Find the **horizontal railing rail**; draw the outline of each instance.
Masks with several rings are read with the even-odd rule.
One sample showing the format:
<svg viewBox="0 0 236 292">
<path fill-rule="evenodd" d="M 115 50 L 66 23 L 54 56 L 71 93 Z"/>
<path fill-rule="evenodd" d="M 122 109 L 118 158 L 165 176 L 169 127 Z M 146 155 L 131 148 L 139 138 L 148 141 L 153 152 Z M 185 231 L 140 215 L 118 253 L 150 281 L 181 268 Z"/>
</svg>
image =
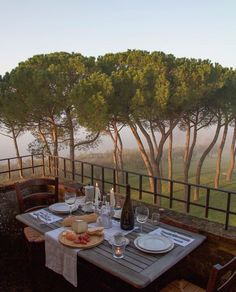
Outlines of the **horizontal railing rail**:
<svg viewBox="0 0 236 292">
<path fill-rule="evenodd" d="M 118 192 L 121 188 L 125 188 L 128 183 L 131 187 L 131 190 L 137 193 L 137 198 L 144 201 L 144 195 L 153 195 L 153 204 L 161 206 L 162 200 L 167 200 L 166 207 L 175 210 L 174 203 L 183 204 L 185 213 L 192 214 L 192 207 L 199 207 L 203 212 L 203 217 L 208 218 L 210 211 L 218 212 L 224 215 L 224 226 L 226 230 L 229 227 L 231 218 L 236 218 L 236 209 L 233 209 L 233 205 L 232 201 L 236 199 L 236 192 L 230 190 L 218 189 L 211 187 L 192 183 L 188 183 L 178 180 L 173 180 L 166 178 L 160 178 L 132 171 L 120 170 L 110 167 L 79 160 L 72 161 L 68 158 L 62 157 L 38 155 L 40 156 L 26 155 L 25 156 L 0 159 L 0 164 L 6 168 L 0 170 L 0 175 L 7 174 L 9 180 L 12 179 L 12 173 L 18 173 L 20 177 L 24 177 L 26 170 L 28 176 L 33 175 L 38 171 L 43 175 L 57 176 L 84 184 L 88 183 L 93 184 L 96 182 L 100 183 L 102 193 L 106 192 L 109 186 L 114 188 L 114 192 Z M 223 203 L 219 206 L 212 204 L 212 197 L 218 194 L 220 198 L 224 195 Z M 197 188 L 201 193 L 201 200 L 192 200 L 193 192 Z M 160 184 L 168 183 L 168 191 L 161 192 L 158 188 L 160 188 Z M 153 188 L 151 191 L 148 184 L 152 181 Z M 182 197 L 175 196 L 179 192 L 183 193 Z M 149 188 L 144 189 L 145 181 Z M 176 185 L 181 189 L 175 190 Z M 132 176 L 137 178 L 133 180 Z M 12 167 L 14 161 L 14 168 Z"/>
</svg>

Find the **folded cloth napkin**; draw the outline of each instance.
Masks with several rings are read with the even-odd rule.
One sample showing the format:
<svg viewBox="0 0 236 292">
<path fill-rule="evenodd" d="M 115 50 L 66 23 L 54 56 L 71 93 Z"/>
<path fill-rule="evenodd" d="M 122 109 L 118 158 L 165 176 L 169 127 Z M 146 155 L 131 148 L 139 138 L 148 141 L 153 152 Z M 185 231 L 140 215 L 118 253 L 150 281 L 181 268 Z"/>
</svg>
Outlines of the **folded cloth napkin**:
<svg viewBox="0 0 236 292">
<path fill-rule="evenodd" d="M 45 223 L 49 223 L 48 224 L 61 220 L 62 218 L 53 214 L 49 212 L 44 209 L 39 209 L 39 210 L 32 212 L 29 214 L 35 218 L 39 219 Z"/>
<path fill-rule="evenodd" d="M 181 233 L 176 232 L 171 230 L 160 227 L 150 232 L 149 234 L 161 235 L 165 237 L 170 238 L 175 244 L 179 245 L 184 246 L 184 247 L 188 245 L 194 241 L 194 238 L 188 236 Z"/>
<path fill-rule="evenodd" d="M 57 273 L 63 275 L 66 280 L 67 280 L 77 288 L 77 254 L 80 249 L 69 248 L 63 245 L 58 242 L 58 235 L 66 229 L 62 227 L 45 233 L 45 241 L 46 267 L 47 267 Z"/>
<path fill-rule="evenodd" d="M 104 229 L 104 239 L 108 241 L 110 241 L 113 236 L 114 238 L 114 235 L 118 233 L 122 233 L 124 236 L 132 232 L 135 228 L 131 230 L 126 231 L 121 229 L 120 226 L 120 222 L 113 220 L 112 221 L 112 227 L 110 228 Z M 91 223 L 93 224 L 89 224 L 89 227 L 95 227 L 97 226 L 96 223 Z"/>
<path fill-rule="evenodd" d="M 96 222 L 98 215 L 94 213 L 90 213 L 92 214 L 88 214 L 77 216 L 71 216 L 64 218 L 64 220 L 62 222 L 62 226 L 70 227 L 75 220 L 83 220 L 87 222 L 88 223 Z"/>
</svg>

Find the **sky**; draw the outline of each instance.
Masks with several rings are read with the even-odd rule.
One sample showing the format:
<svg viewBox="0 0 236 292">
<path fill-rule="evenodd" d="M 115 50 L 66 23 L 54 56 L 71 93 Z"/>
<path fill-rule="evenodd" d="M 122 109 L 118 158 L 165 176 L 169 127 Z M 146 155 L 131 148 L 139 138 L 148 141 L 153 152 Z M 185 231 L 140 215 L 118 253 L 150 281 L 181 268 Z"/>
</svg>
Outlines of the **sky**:
<svg viewBox="0 0 236 292">
<path fill-rule="evenodd" d="M 79 52 L 87 56 L 97 56 L 111 52 L 124 51 L 128 49 L 140 49 L 150 51 L 162 51 L 173 54 L 178 57 L 190 57 L 208 59 L 228 67 L 236 68 L 236 19 L 235 15 L 236 7 L 236 0 L 230 0 L 135 0 L 66 0 L 0 0 L 0 33 L 1 37 L 0 50 L 0 71 L 1 75 L 17 66 L 18 62 L 23 61 L 36 54 L 47 53 L 58 51 Z"/>
<path fill-rule="evenodd" d="M 150 51 L 160 51 L 173 54 L 177 57 L 186 57 L 206 59 L 210 59 L 213 63 L 217 62 L 224 66 L 236 68 L 236 0 L 230 0 L 112 0 L 36 0 L 0 0 L 0 76 L 16 67 L 19 62 L 26 60 L 36 54 L 48 53 L 57 51 L 78 52 L 86 56 L 97 56 L 112 52 L 125 51 L 129 49 L 138 49 Z M 20 144 L 24 150 L 32 137 L 28 136 L 20 140 Z M 1 148 L 1 153 L 8 155 L 11 150 L 11 146 L 4 142 L 5 148 Z M 126 146 L 130 148 L 134 146 L 134 140 L 126 139 Z M 108 148 L 110 147 L 108 139 L 104 145 Z"/>
</svg>

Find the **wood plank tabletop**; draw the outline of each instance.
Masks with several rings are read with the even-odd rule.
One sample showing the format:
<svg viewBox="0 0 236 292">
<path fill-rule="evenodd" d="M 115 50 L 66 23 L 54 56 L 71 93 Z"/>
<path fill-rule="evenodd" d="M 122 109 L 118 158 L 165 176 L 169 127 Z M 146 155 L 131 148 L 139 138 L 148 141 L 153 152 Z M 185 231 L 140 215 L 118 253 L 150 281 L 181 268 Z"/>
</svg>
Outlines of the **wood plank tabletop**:
<svg viewBox="0 0 236 292">
<path fill-rule="evenodd" d="M 138 233 L 134 231 L 125 236 L 131 241 L 127 247 L 126 247 L 124 259 L 115 259 L 112 255 L 112 250 L 110 245 L 106 240 L 101 244 L 94 248 L 80 251 L 78 254 L 78 260 L 81 258 L 100 268 L 104 271 L 117 277 L 134 287 L 141 289 L 147 286 L 171 268 L 198 247 L 206 238 L 205 236 L 187 231 L 176 227 L 161 223 L 160 226 L 171 231 L 175 231 L 194 239 L 195 240 L 185 247 L 175 244 L 174 248 L 169 252 L 164 254 L 155 254 L 145 253 L 137 249 L 134 244 L 134 240 L 138 235 Z M 61 221 L 68 215 L 56 214 L 63 219 L 51 224 L 41 224 L 30 214 L 25 213 L 16 216 L 16 219 L 28 226 L 29 226 L 37 230 L 43 234 L 51 230 L 61 227 Z M 143 230 L 146 234 L 159 227 L 157 226 L 153 226 L 149 221 L 143 225 Z M 76 215 L 81 214 L 80 210 L 75 212 Z"/>
</svg>

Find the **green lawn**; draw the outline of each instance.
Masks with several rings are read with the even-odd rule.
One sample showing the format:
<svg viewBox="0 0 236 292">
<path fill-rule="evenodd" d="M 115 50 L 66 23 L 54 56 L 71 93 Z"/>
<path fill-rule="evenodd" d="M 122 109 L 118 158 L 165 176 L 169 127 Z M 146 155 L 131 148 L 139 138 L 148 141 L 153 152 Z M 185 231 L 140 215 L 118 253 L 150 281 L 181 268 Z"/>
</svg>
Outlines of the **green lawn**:
<svg viewBox="0 0 236 292">
<path fill-rule="evenodd" d="M 207 157 L 202 169 L 201 184 L 205 186 L 214 187 L 215 165 L 215 157 Z M 131 171 L 146 174 L 146 171 L 142 161 L 139 157 L 132 153 L 129 157 L 125 157 L 125 169 Z M 220 189 L 225 189 L 231 191 L 236 191 L 236 175 L 234 174 L 231 182 L 226 182 L 225 175 L 228 165 L 228 161 L 223 158 L 220 181 Z M 211 191 L 210 198 L 210 206 L 226 210 L 227 202 L 227 193 Z M 173 166 L 174 172 L 173 176 L 175 180 L 183 181 L 183 165 L 182 160 L 178 159 L 173 161 L 175 162 Z M 225 223 L 225 214 L 219 211 L 209 210 L 208 218 L 213 221 Z M 205 216 L 205 209 L 197 206 L 190 206 L 190 214 L 196 216 L 204 218 Z M 174 184 L 174 198 L 184 199 L 184 187 L 180 184 Z M 192 162 L 189 174 L 189 182 L 195 183 L 195 170 L 197 165 L 198 159 L 195 158 Z M 198 203 L 204 205 L 206 204 L 206 189 L 200 189 L 200 198 L 196 201 L 193 200 L 193 191 L 192 189 L 191 202 Z M 139 177 L 135 175 L 129 175 L 129 182 L 132 187 L 139 187 Z M 183 203 L 179 202 L 173 202 L 173 209 L 180 212 L 185 212 L 185 207 Z M 100 156 L 97 162 L 93 159 L 89 161 L 103 165 L 111 165 L 111 161 L 107 161 L 107 157 L 104 161 Z M 236 212 L 236 195 L 231 195 L 231 209 L 229 210 Z M 143 200 L 149 203 L 153 203 L 153 195 L 143 193 Z M 168 187 L 168 182 L 163 182 L 162 187 L 162 193 L 169 196 Z M 143 190 L 149 190 L 149 182 L 147 178 L 143 178 Z M 236 216 L 231 215 L 229 219 L 229 224 L 236 227 Z M 161 207 L 165 208 L 169 207 L 169 199 L 162 199 L 161 203 Z M 167 166 L 164 162 L 163 167 L 163 177 L 168 177 Z M 112 181 L 112 173 L 108 171 L 105 172 L 106 180 Z M 132 191 L 132 197 L 138 200 L 139 193 L 136 191 Z M 95 169 L 95 174 L 97 178 L 101 177 L 99 169 Z M 106 188 L 107 190 L 111 187 L 107 184 Z M 90 160 L 88 158 L 82 160 Z"/>
</svg>

